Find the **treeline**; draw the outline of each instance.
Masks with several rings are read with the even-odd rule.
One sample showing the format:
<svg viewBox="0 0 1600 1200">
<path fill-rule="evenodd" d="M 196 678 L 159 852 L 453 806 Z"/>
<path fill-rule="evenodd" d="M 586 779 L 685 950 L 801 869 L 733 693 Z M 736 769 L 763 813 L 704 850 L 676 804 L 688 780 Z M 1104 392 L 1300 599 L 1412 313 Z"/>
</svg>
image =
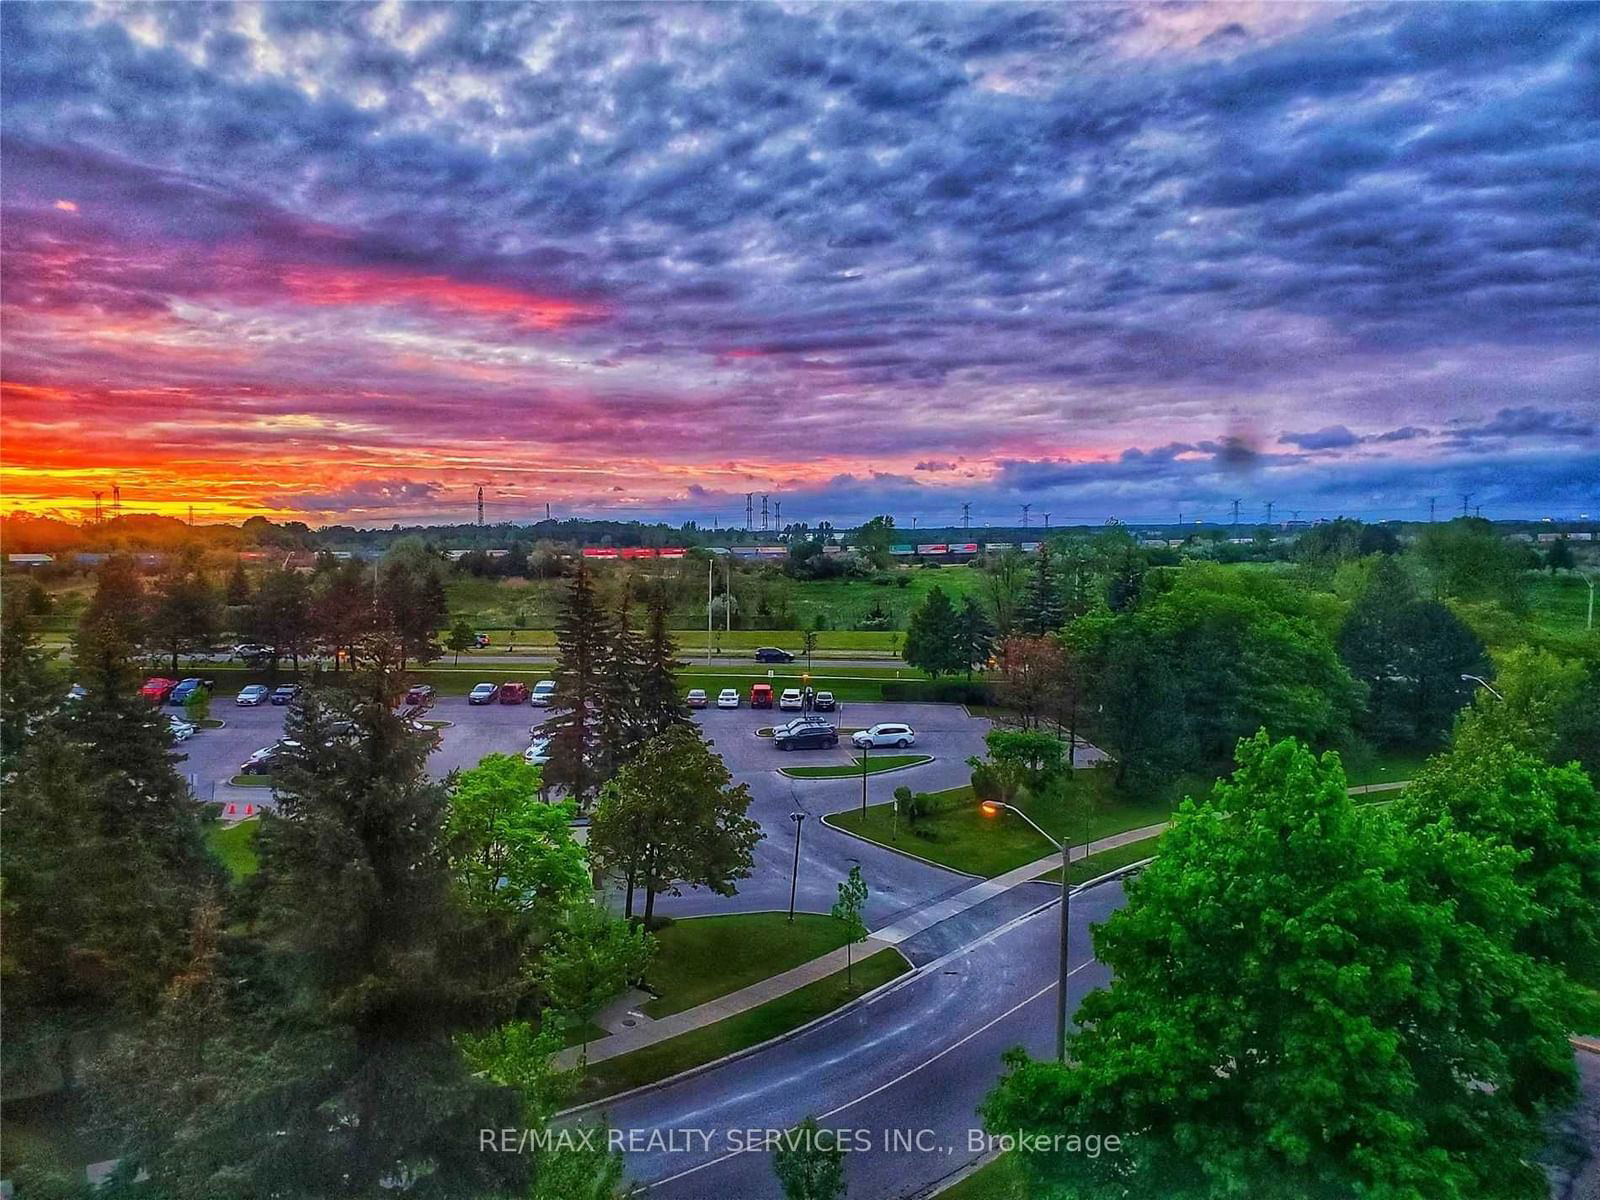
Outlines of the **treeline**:
<svg viewBox="0 0 1600 1200">
<path fill-rule="evenodd" d="M 550 781 L 519 757 L 497 754 L 440 782 L 425 772 L 437 735 L 400 704 L 410 646 L 403 629 L 378 621 L 351 639 L 360 670 L 324 677 L 287 710 L 285 764 L 274 773 L 277 810 L 261 815 L 255 874 L 235 880 L 208 851 L 206 818 L 178 774 L 164 713 L 137 697 L 146 614 L 129 564 L 109 562 L 74 636 L 74 670 L 84 695 L 63 704 L 66 683 L 40 649 L 29 604 L 7 603 L 0 628 L 0 812 L 6 831 L 3 1050 L 6 1081 L 59 1092 L 58 1120 L 77 1122 L 118 1161 L 110 1181 L 93 1190 L 77 1170 L 22 1155 L 11 1177 L 28 1200 L 153 1200 L 406 1195 L 557 1199 L 614 1193 L 623 1168 L 602 1138 L 523 1153 L 484 1153 L 481 1129 L 545 1129 L 576 1083 L 551 1061 L 609 999 L 643 976 L 654 942 L 642 925 L 610 917 L 591 892 L 591 872 L 612 866 L 651 895 L 691 885 L 730 891 L 749 870 L 758 828 L 744 815 L 749 799 L 682 713 L 662 611 L 645 600 L 645 632 L 634 634 L 627 609 L 603 613 L 575 580 L 558 676 L 565 704 Z M 589 853 L 571 835 L 576 805 L 600 790 Z M 571 798 L 549 802 L 552 782 Z"/>
<path fill-rule="evenodd" d="M 1210 773 L 1230 761 L 1235 743 L 1261 729 L 1321 748 L 1402 747 L 1432 750 L 1444 743 L 1456 713 L 1497 669 L 1482 638 L 1462 614 L 1518 613 L 1525 604 L 1527 548 L 1502 540 L 1486 522 L 1468 519 L 1428 527 L 1404 553 L 1386 530 L 1372 537 L 1356 522 L 1333 522 L 1302 541 L 1298 563 L 1276 571 L 1194 562 L 1175 569 L 1159 566 L 1127 536 L 1115 530 L 1091 541 L 1049 543 L 1033 558 L 995 561 L 986 571 L 983 609 L 957 607 L 937 588 L 911 619 L 904 649 L 906 660 L 936 676 L 968 673 L 992 645 L 993 696 L 1024 729 L 1051 723 L 1082 730 L 1113 757 L 1119 782 L 1160 783 L 1189 772 Z M 1577 664 L 1589 679 L 1600 673 L 1600 656 L 1590 655 Z"/>
</svg>

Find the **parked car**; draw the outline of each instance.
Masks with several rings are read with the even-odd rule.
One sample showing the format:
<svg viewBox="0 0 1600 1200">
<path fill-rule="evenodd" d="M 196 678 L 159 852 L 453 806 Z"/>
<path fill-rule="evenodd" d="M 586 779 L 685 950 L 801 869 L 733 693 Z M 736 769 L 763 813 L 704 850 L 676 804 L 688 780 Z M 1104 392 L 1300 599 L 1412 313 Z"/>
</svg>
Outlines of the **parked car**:
<svg viewBox="0 0 1600 1200">
<path fill-rule="evenodd" d="M 759 662 L 790 663 L 794 662 L 794 655 L 780 648 L 772 647 L 760 647 L 755 652 L 755 660 Z"/>
<path fill-rule="evenodd" d="M 819 691 L 814 694 L 813 709 L 818 712 L 834 712 L 838 705 L 832 691 Z"/>
<path fill-rule="evenodd" d="M 836 747 L 839 741 L 837 727 L 823 722 L 796 721 L 774 730 L 773 743 L 776 748 L 783 751 L 806 749 L 824 749 Z"/>
<path fill-rule="evenodd" d="M 196 733 L 196 726 L 175 715 L 171 715 L 168 719 L 169 729 L 173 740 L 177 742 L 185 741 Z"/>
<path fill-rule="evenodd" d="M 88 693 L 85 687 L 77 682 L 71 685 L 65 699 L 65 703 L 74 704 L 80 702 L 86 698 Z"/>
<path fill-rule="evenodd" d="M 257 750 L 239 767 L 238 774 L 245 775 L 270 775 L 282 762 L 289 751 L 297 749 L 299 744 L 283 738 L 273 745 Z"/>
<path fill-rule="evenodd" d="M 707 707 L 708 699 L 704 689 L 695 688 L 689 690 L 686 696 L 686 705 L 691 709 L 703 709 Z"/>
<path fill-rule="evenodd" d="M 490 639 L 487 634 L 479 633 L 474 634 L 474 644 L 476 648 L 487 648 L 490 644 Z"/>
<path fill-rule="evenodd" d="M 779 698 L 778 706 L 781 711 L 801 711 L 804 706 L 802 693 L 799 689 L 791 688 L 783 691 Z"/>
<path fill-rule="evenodd" d="M 545 680 L 535 684 L 530 695 L 530 703 L 535 706 L 548 706 L 552 704 L 557 685 L 555 681 Z"/>
<path fill-rule="evenodd" d="M 737 709 L 740 705 L 740 696 L 737 690 L 732 688 L 725 688 L 720 691 L 717 701 L 717 708 L 722 709 Z M 751 704 L 755 703 L 753 696 Z"/>
<path fill-rule="evenodd" d="M 172 690 L 167 701 L 174 706 L 182 706 L 186 704 L 189 698 L 197 692 L 204 690 L 209 690 L 208 682 L 198 678 L 191 677 L 180 680 Z"/>
<path fill-rule="evenodd" d="M 238 659 L 247 664 L 256 663 L 272 657 L 273 653 L 273 647 L 254 643 L 244 643 L 233 646 L 230 652 L 229 657 Z"/>
<path fill-rule="evenodd" d="M 773 693 L 771 685 L 764 683 L 754 683 L 750 691 L 750 707 L 769 709 L 773 707 Z"/>
<path fill-rule="evenodd" d="M 508 682 L 500 685 L 499 702 L 505 705 L 523 704 L 529 701 L 530 689 L 524 682 Z"/>
<path fill-rule="evenodd" d="M 857 731 L 852 737 L 852 744 L 859 748 L 895 747 L 904 748 L 915 744 L 916 736 L 914 730 L 908 725 L 896 723 L 880 723 L 869 728 Z"/>
<path fill-rule="evenodd" d="M 240 691 L 236 698 L 236 704 L 240 706 L 258 706 L 264 703 L 269 699 L 270 691 L 265 685 L 253 684 L 247 686 Z"/>
<path fill-rule="evenodd" d="M 178 681 L 162 677 L 151 677 L 140 688 L 140 696 L 154 703 L 163 703 L 170 695 Z"/>
<path fill-rule="evenodd" d="M 435 690 L 433 686 L 425 684 L 419 684 L 411 687 L 406 693 L 404 703 L 413 706 L 431 703 L 435 695 Z"/>
<path fill-rule="evenodd" d="M 497 699 L 499 692 L 499 686 L 490 682 L 483 682 L 474 686 L 468 694 L 468 703 L 474 705 L 485 705 L 493 703 Z"/>
<path fill-rule="evenodd" d="M 546 738 L 536 738 L 525 751 L 523 756 L 526 764 L 537 766 L 542 766 L 550 761 L 550 741 Z"/>
<path fill-rule="evenodd" d="M 270 699 L 272 705 L 279 706 L 289 705 L 299 697 L 303 689 L 301 685 L 292 683 L 279 686 L 273 690 Z"/>
</svg>

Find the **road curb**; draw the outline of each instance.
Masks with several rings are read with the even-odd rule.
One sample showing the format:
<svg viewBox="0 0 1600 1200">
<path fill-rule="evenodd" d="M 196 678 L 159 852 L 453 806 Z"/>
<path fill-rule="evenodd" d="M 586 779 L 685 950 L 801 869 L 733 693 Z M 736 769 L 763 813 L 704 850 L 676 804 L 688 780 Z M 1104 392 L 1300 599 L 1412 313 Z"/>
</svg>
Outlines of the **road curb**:
<svg viewBox="0 0 1600 1200">
<path fill-rule="evenodd" d="M 670 1085 L 786 1041 L 817 1025 L 836 1018 L 856 1007 L 874 1000 L 891 988 L 918 975 L 922 969 L 911 964 L 909 959 L 895 946 L 888 946 L 884 948 L 898 954 L 910 969 L 879 985 L 833 1010 L 773 1037 L 661 1079 L 561 1110 L 554 1114 L 553 1119 L 573 1116 Z M 676 1036 L 686 1036 L 691 1030 Z"/>
<path fill-rule="evenodd" d="M 830 782 L 841 779 L 851 780 L 860 778 L 860 772 L 842 775 L 818 776 L 797 776 L 790 774 L 790 770 L 806 768 L 786 768 L 777 768 L 777 773 L 787 778 L 802 782 Z M 868 773 L 868 778 L 883 776 L 919 768 L 937 761 L 935 756 L 925 754 L 920 762 L 912 763 Z"/>
</svg>

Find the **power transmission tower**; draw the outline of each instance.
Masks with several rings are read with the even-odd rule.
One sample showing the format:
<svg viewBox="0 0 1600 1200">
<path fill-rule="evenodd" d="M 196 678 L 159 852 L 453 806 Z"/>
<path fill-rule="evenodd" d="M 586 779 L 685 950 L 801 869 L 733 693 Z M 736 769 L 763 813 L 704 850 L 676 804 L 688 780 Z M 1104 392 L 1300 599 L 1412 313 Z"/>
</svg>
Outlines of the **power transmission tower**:
<svg viewBox="0 0 1600 1200">
<path fill-rule="evenodd" d="M 753 493 L 746 493 L 745 520 L 745 527 L 746 531 L 750 531 L 753 527 Z"/>
<path fill-rule="evenodd" d="M 762 494 L 761 513 L 761 530 L 765 532 L 769 529 L 768 510 L 768 494 Z"/>
<path fill-rule="evenodd" d="M 551 507 L 548 501 L 545 505 L 545 521 L 551 521 Z"/>
<path fill-rule="evenodd" d="M 1461 517 L 1466 517 L 1469 513 L 1469 509 L 1472 493 L 1461 493 L 1462 507 Z"/>
<path fill-rule="evenodd" d="M 1429 523 L 1434 523 L 1436 507 L 1437 497 L 1431 495 L 1428 499 L 1429 503 Z"/>
<path fill-rule="evenodd" d="M 188 504 L 188 519 L 187 523 L 192 527 L 194 523 L 194 508 L 193 504 Z"/>
<path fill-rule="evenodd" d="M 781 500 L 774 502 L 774 524 L 777 529 L 781 531 L 783 527 L 781 517 Z"/>
<path fill-rule="evenodd" d="M 1265 506 L 1266 514 L 1266 522 L 1269 526 L 1272 524 L 1273 512 L 1275 505 L 1273 501 L 1268 501 Z"/>
<path fill-rule="evenodd" d="M 1023 528 L 1027 528 L 1029 524 L 1029 512 L 1032 504 L 1026 503 L 1021 506 L 1022 510 L 1022 524 Z"/>
<path fill-rule="evenodd" d="M 485 525 L 484 504 L 484 489 L 482 485 L 478 485 L 477 490 L 477 524 L 480 528 Z"/>
<path fill-rule="evenodd" d="M 1238 524 L 1241 500 L 1236 498 L 1232 501 L 1233 517 L 1232 525 L 1236 532 Z"/>
<path fill-rule="evenodd" d="M 962 503 L 962 523 L 964 529 L 970 528 L 970 503 Z"/>
<path fill-rule="evenodd" d="M 102 498 L 104 493 L 101 491 L 94 491 L 94 521 L 96 525 L 100 524 L 102 520 Z"/>
<path fill-rule="evenodd" d="M 1050 513 L 1046 511 L 1043 515 L 1043 526 L 1046 531 L 1049 527 Z"/>
<path fill-rule="evenodd" d="M 112 488 L 113 498 L 112 512 L 114 520 L 121 517 L 122 513 L 122 505 L 120 495 L 120 486 L 114 483 Z"/>
</svg>

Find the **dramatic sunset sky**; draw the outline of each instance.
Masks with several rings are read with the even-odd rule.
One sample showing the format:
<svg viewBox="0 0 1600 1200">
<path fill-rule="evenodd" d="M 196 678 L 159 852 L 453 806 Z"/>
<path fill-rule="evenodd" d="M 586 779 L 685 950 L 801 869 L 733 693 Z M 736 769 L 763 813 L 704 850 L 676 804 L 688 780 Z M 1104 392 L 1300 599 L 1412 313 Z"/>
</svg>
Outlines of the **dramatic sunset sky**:
<svg viewBox="0 0 1600 1200">
<path fill-rule="evenodd" d="M 742 521 L 746 490 L 782 497 L 784 519 L 846 523 L 883 510 L 924 523 L 1015 520 L 1024 501 L 1056 522 L 1211 516 L 1241 496 L 1247 514 L 1415 516 L 1458 510 L 1463 491 L 1490 516 L 1600 513 L 1600 6 L 1181 4 L 1115 6 L 395 5 L 17 3 L 0 6 L 3 65 L 3 508 L 79 515 L 117 481 L 127 510 L 379 523 L 462 519 L 486 484 L 492 520 L 555 514 Z"/>
</svg>

